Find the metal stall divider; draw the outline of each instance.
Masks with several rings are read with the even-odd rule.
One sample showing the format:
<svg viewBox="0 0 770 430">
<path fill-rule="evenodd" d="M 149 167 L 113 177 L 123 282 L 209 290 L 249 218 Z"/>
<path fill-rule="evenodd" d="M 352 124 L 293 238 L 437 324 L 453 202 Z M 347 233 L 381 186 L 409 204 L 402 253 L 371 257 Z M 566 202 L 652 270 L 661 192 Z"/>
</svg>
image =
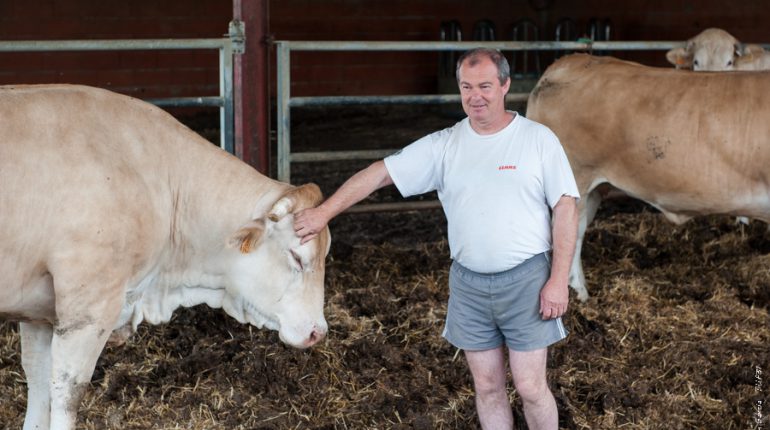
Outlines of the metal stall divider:
<svg viewBox="0 0 770 430">
<path fill-rule="evenodd" d="M 558 42 L 565 41 L 574 41 L 578 38 L 575 21 L 570 18 L 566 17 L 560 19 L 555 26 L 554 37 L 554 41 Z M 554 53 L 554 61 L 564 55 L 571 53 L 571 51 L 556 50 Z"/>
<path fill-rule="evenodd" d="M 540 60 L 540 53 L 536 51 L 521 50 L 523 51 L 513 51 L 511 65 L 511 92 L 529 92 L 533 88 L 542 72 Z M 540 40 L 540 33 L 538 27 L 532 19 L 524 18 L 517 21 L 514 25 L 511 32 L 511 39 L 514 41 L 536 41 Z"/>
<path fill-rule="evenodd" d="M 233 54 L 243 49 L 243 38 L 236 32 L 230 31 L 228 37 L 222 38 L 198 39 L 151 39 L 129 40 L 72 40 L 50 41 L 0 41 L 0 52 L 41 52 L 64 51 L 108 51 L 131 50 L 198 50 L 215 49 L 219 51 L 219 96 L 203 97 L 184 97 L 153 99 L 145 100 L 160 107 L 219 107 L 220 113 L 220 148 L 234 154 L 234 135 L 233 131 L 234 123 L 233 94 Z"/>
<path fill-rule="evenodd" d="M 459 56 L 456 51 L 440 51 L 439 56 L 438 81 L 438 94 L 453 94 L 458 92 L 455 74 L 455 70 L 456 62 Z M 459 21 L 455 20 L 441 22 L 439 36 L 440 41 L 462 41 L 462 30 Z"/>
<path fill-rule="evenodd" d="M 554 51 L 561 50 L 584 51 L 629 50 L 666 50 L 684 45 L 684 42 L 668 41 L 640 41 L 618 42 L 596 41 L 574 41 L 558 42 L 546 41 L 524 42 L 505 41 L 485 42 L 460 42 L 382 41 L 378 42 L 362 41 L 276 41 L 277 83 L 277 180 L 291 183 L 291 162 L 322 162 L 344 160 L 378 159 L 399 150 L 393 149 L 346 151 L 324 151 L 292 153 L 290 139 L 291 107 L 307 106 L 358 104 L 393 104 L 412 103 L 417 104 L 460 103 L 460 94 L 377 96 L 333 96 L 291 97 L 290 55 L 292 51 L 441 51 L 462 51 L 477 47 L 483 47 L 508 51 L 533 50 Z M 389 210 L 412 210 L 438 206 L 436 202 L 405 202 L 401 203 L 356 205 L 349 211 L 354 212 Z M 526 102 L 530 92 L 508 93 L 506 102 Z"/>
</svg>

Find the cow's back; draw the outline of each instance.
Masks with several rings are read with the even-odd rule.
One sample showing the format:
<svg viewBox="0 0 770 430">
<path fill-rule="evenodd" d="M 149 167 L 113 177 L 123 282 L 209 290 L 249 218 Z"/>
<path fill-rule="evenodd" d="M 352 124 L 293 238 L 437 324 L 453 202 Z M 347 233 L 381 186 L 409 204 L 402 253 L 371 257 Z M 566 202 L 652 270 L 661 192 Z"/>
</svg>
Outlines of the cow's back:
<svg viewBox="0 0 770 430">
<path fill-rule="evenodd" d="M 608 182 L 634 196 L 647 201 L 671 213 L 689 215 L 704 213 L 734 213 L 767 219 L 768 211 L 767 191 L 770 157 L 770 103 L 765 95 L 770 91 L 770 75 L 758 73 L 698 73 L 669 69 L 647 67 L 611 58 L 577 54 L 560 59 L 545 72 L 530 96 L 527 116 L 550 127 L 558 136 L 566 151 L 582 193 L 587 193 L 600 182 Z"/>
</svg>

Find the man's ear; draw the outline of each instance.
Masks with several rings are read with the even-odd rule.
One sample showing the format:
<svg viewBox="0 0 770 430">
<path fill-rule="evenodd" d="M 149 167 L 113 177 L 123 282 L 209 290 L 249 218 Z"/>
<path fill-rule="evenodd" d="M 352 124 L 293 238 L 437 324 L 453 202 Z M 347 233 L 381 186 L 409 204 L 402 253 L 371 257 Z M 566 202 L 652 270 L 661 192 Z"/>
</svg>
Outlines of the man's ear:
<svg viewBox="0 0 770 430">
<path fill-rule="evenodd" d="M 238 248 L 242 254 L 246 254 L 255 249 L 263 235 L 265 228 L 265 223 L 261 218 L 250 222 L 243 226 L 228 239 L 227 246 L 231 248 Z"/>
<path fill-rule="evenodd" d="M 512 78 L 508 77 L 505 82 L 501 85 L 501 87 L 503 90 L 503 94 L 507 94 L 510 88 L 511 83 L 511 79 Z"/>
</svg>

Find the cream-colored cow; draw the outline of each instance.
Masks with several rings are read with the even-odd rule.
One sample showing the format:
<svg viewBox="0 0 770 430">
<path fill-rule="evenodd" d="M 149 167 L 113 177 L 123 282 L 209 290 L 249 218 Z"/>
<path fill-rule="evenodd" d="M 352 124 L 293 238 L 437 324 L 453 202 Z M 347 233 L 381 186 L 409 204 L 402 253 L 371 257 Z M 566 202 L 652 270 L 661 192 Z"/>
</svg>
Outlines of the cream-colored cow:
<svg viewBox="0 0 770 430">
<path fill-rule="evenodd" d="M 748 44 L 743 46 L 742 55 L 735 60 L 735 70 L 750 71 L 757 71 L 770 70 L 770 51 L 765 50 L 762 46 L 755 44 Z"/>
<path fill-rule="evenodd" d="M 689 69 L 696 71 L 753 71 L 770 70 L 770 53 L 761 46 L 756 44 L 742 44 L 731 34 L 721 29 L 715 28 L 709 28 L 687 41 L 687 45 L 682 48 L 675 48 L 667 52 L 667 59 L 678 68 Z M 748 217 L 741 216 L 737 218 L 737 223 L 750 224 Z"/>
<path fill-rule="evenodd" d="M 668 61 L 679 68 L 697 71 L 770 70 L 770 52 L 766 51 L 760 45 L 752 44 L 745 45 L 729 33 L 719 28 L 709 28 L 688 40 L 685 47 L 680 47 L 669 50 L 666 55 Z"/>
<path fill-rule="evenodd" d="M 602 197 L 597 187 L 608 184 L 659 209 L 671 221 L 681 223 L 695 216 L 709 214 L 741 215 L 770 222 L 770 110 L 770 73 L 758 72 L 730 73 L 697 73 L 667 68 L 654 68 L 612 58 L 576 54 L 559 59 L 547 69 L 531 93 L 528 101 L 527 116 L 550 127 L 560 139 L 575 175 L 581 196 L 578 245 L 570 276 L 570 283 L 583 301 L 588 297 L 580 257 L 580 249 L 586 229 L 596 213 Z"/>
<path fill-rule="evenodd" d="M 324 260 L 330 244 L 328 231 L 302 246 L 292 230 L 293 212 L 320 202 L 320 190 L 313 184 L 297 187 L 271 180 L 191 131 L 165 112 L 149 104 L 103 90 L 75 85 L 0 87 L 0 317 L 20 321 L 22 363 L 28 382 L 28 406 L 23 429 L 73 429 L 82 394 L 90 381 L 98 356 L 113 331 L 123 337 L 144 321 L 155 324 L 168 321 L 176 307 L 203 304 L 222 309 L 240 322 L 276 330 L 283 342 L 299 348 L 309 347 L 324 337 L 328 327 L 323 315 Z"/>
</svg>

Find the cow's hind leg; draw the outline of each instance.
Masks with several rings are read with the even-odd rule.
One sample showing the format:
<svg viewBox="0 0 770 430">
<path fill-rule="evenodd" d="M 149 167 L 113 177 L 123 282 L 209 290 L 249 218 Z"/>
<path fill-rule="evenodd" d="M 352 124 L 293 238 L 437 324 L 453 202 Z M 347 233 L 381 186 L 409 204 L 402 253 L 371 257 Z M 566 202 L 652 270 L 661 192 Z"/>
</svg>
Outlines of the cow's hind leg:
<svg viewBox="0 0 770 430">
<path fill-rule="evenodd" d="M 53 330 L 49 324 L 27 323 L 21 322 L 20 328 L 22 363 L 27 382 L 27 407 L 23 430 L 44 430 L 49 429 L 50 417 L 50 405 L 49 384 L 51 377 L 51 346 Z"/>
<path fill-rule="evenodd" d="M 585 283 L 585 277 L 582 266 L 581 253 L 584 236 L 588 226 L 594 218 L 598 210 L 601 200 L 601 195 L 599 191 L 594 189 L 582 198 L 579 204 L 579 212 L 578 235 L 576 243 L 576 248 L 570 271 L 569 283 L 576 292 L 580 301 L 585 302 L 588 298 L 588 294 Z"/>
</svg>

